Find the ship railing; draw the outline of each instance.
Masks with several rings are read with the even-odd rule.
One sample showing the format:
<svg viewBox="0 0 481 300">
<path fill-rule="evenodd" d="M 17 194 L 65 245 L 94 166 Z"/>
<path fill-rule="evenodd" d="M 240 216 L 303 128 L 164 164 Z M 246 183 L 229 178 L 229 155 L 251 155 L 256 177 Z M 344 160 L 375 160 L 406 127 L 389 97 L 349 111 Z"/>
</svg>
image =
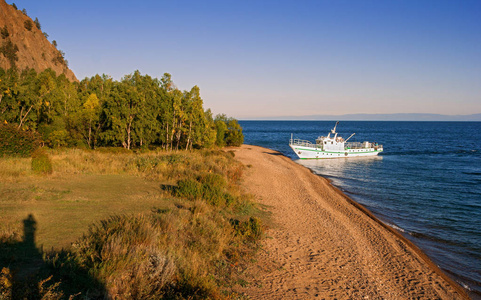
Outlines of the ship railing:
<svg viewBox="0 0 481 300">
<path fill-rule="evenodd" d="M 305 147 L 311 147 L 315 148 L 318 147 L 317 145 L 312 143 L 312 142 L 306 140 L 296 139 L 290 139 L 290 145 L 293 145 Z"/>
<path fill-rule="evenodd" d="M 364 149 L 369 148 L 382 149 L 383 147 L 383 146 L 377 143 L 363 142 L 364 143 L 358 142 L 346 142 L 345 144 L 345 148 L 348 149 Z"/>
</svg>

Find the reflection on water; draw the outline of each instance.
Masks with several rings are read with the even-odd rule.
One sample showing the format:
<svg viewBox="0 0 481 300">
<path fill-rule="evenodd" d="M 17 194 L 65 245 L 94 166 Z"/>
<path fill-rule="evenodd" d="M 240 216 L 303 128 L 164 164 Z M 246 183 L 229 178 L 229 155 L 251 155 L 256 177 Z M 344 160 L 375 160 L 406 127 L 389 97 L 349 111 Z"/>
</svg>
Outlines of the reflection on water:
<svg viewBox="0 0 481 300">
<path fill-rule="evenodd" d="M 360 157 L 345 159 L 346 158 L 336 159 L 303 160 L 299 159 L 295 160 L 295 162 L 308 168 L 317 174 L 322 176 L 326 176 L 332 179 L 334 184 L 336 184 L 336 178 L 344 178 L 348 177 L 362 181 L 365 175 L 373 171 L 373 164 L 380 163 L 382 162 L 383 158 L 382 156 L 372 156 L 370 157 Z M 358 178 L 353 178 L 354 176 Z"/>
</svg>

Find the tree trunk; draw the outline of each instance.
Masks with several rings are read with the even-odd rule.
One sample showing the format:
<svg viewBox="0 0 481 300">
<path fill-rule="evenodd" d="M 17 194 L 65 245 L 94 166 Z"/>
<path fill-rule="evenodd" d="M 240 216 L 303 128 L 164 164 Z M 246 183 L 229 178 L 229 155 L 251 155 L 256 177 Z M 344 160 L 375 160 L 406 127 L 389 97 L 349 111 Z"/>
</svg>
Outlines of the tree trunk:
<svg viewBox="0 0 481 300">
<path fill-rule="evenodd" d="M 91 119 L 89 122 L 89 130 L 88 139 L 88 143 L 89 149 L 93 148 L 91 146 L 91 131 L 92 133 Z"/>
<path fill-rule="evenodd" d="M 191 138 L 192 140 L 191 136 L 192 128 L 192 119 L 189 124 L 189 132 L 187 140 L 186 150 L 190 149 L 189 148 L 189 143 L 192 150 L 192 143 Z"/>
<path fill-rule="evenodd" d="M 22 119 L 23 107 L 22 108 L 20 115 L 21 119 L 20 123 L 18 127 L 18 129 L 20 129 L 24 121 L 31 110 L 33 106 L 34 105 L 30 106 L 30 107 L 23 117 Z"/>
</svg>

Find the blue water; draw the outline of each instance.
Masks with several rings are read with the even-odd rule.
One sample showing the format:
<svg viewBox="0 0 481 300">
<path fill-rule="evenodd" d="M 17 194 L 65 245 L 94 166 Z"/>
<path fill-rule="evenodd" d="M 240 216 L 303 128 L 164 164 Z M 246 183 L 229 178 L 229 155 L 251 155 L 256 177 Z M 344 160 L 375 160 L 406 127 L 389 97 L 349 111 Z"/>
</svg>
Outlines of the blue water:
<svg viewBox="0 0 481 300">
<path fill-rule="evenodd" d="M 471 291 L 473 297 L 478 298 L 481 293 L 481 122 L 372 122 L 350 121 L 340 122 L 337 128 L 340 136 L 346 138 L 352 133 L 357 133 L 350 141 L 366 141 L 377 142 L 384 146 L 384 152 L 376 157 L 323 160 L 299 160 L 288 145 L 292 132 L 296 138 L 314 141 L 319 135 L 326 135 L 336 122 L 329 121 L 241 121 L 245 138 L 244 144 L 258 145 L 279 151 L 298 163 L 310 168 L 316 173 L 330 179 L 334 185 L 338 187 L 352 198 L 366 207 L 386 223 L 400 231 L 423 250 L 436 263 L 456 280 Z"/>
</svg>

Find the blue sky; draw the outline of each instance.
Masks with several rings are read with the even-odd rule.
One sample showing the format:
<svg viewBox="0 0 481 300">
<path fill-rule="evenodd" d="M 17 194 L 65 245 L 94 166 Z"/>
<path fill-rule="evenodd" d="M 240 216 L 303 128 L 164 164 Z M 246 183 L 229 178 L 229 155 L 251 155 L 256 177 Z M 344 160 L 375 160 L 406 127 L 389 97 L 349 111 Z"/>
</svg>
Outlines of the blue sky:
<svg viewBox="0 0 481 300">
<path fill-rule="evenodd" d="M 25 8 L 32 18 L 38 17 L 42 27 L 66 54 L 70 66 L 79 79 L 105 73 L 117 79 L 138 69 L 143 73 L 160 78 L 164 72 L 171 73 L 178 88 L 186 90 L 198 84 L 206 107 L 211 108 L 214 113 L 222 113 L 242 119 L 290 115 L 373 113 L 419 113 L 464 114 L 481 113 L 481 1 L 445 1 L 441 0 L 395 1 L 301 1 L 56 1 L 30 1 L 15 1 L 19 9 Z"/>
</svg>

